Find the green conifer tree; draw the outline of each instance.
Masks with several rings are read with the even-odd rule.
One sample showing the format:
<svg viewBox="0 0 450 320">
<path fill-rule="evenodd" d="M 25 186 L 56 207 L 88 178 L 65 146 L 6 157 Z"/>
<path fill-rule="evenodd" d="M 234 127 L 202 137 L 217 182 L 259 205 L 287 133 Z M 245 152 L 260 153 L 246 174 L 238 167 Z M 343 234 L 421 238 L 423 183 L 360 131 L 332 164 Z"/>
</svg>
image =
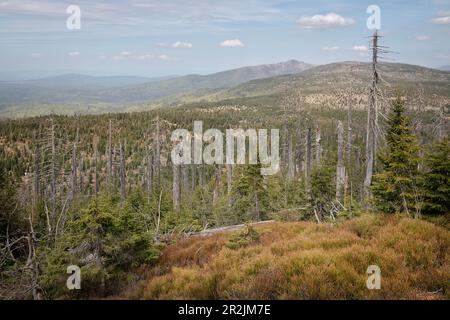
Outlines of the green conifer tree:
<svg viewBox="0 0 450 320">
<path fill-rule="evenodd" d="M 434 144 L 428 153 L 425 158 L 425 163 L 429 170 L 422 175 L 422 188 L 424 196 L 424 202 L 423 211 L 427 214 L 439 214 L 450 213 L 450 139 L 447 137 Z"/>
<path fill-rule="evenodd" d="M 388 118 L 388 131 L 386 137 L 387 147 L 379 153 L 379 157 L 382 167 L 382 171 L 374 175 L 372 187 L 375 208 L 382 212 L 390 213 L 401 212 L 405 212 L 417 216 L 420 212 L 421 203 L 420 198 L 420 194 L 417 186 L 418 168 L 418 164 L 419 160 L 418 155 L 419 147 L 412 129 L 409 118 L 405 114 L 405 108 L 404 103 L 399 96 L 393 104 L 391 113 Z"/>
</svg>

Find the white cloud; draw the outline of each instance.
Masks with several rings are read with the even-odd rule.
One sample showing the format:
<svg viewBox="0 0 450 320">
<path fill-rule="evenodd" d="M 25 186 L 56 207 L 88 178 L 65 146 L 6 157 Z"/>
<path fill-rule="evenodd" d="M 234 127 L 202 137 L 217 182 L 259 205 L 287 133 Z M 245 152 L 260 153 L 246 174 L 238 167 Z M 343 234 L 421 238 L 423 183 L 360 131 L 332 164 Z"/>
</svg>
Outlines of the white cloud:
<svg viewBox="0 0 450 320">
<path fill-rule="evenodd" d="M 163 54 L 156 57 L 159 58 L 157 59 L 164 61 L 176 61 L 176 59 L 168 56 L 169 55 Z"/>
<path fill-rule="evenodd" d="M 177 48 L 192 48 L 192 43 L 188 42 L 182 42 L 178 41 L 174 43 L 173 42 L 172 47 Z"/>
<path fill-rule="evenodd" d="M 141 55 L 134 57 L 139 60 L 153 60 L 170 61 L 177 61 L 177 59 L 169 56 L 166 54 L 157 55 L 149 54 L 145 54 Z"/>
<path fill-rule="evenodd" d="M 353 46 L 352 50 L 354 51 L 361 52 L 368 52 L 369 50 L 369 48 L 367 46 L 363 45 L 357 45 Z"/>
<path fill-rule="evenodd" d="M 416 35 L 416 40 L 421 41 L 426 41 L 431 39 L 431 37 L 426 35 L 418 35 L 417 37 Z"/>
<path fill-rule="evenodd" d="M 167 47 L 167 44 L 165 43 L 159 42 L 155 44 L 157 47 Z"/>
<path fill-rule="evenodd" d="M 71 57 L 75 57 L 80 56 L 80 52 L 76 51 L 72 52 L 70 52 L 67 54 Z"/>
<path fill-rule="evenodd" d="M 350 18 L 344 17 L 335 13 L 329 13 L 325 15 L 319 15 L 321 14 L 310 16 L 304 16 L 299 19 L 298 22 L 303 28 L 310 29 L 328 29 L 332 28 L 343 27 L 351 25 L 355 23 L 354 19 Z"/>
<path fill-rule="evenodd" d="M 240 41 L 242 40 L 236 39 L 232 39 L 234 40 L 226 40 L 220 43 L 220 46 L 223 47 L 244 47 L 244 44 Z"/>
<path fill-rule="evenodd" d="M 41 55 L 40 53 L 31 53 L 31 55 L 30 56 L 34 58 L 38 58 L 42 56 Z"/>
<path fill-rule="evenodd" d="M 324 51 L 335 51 L 339 50 L 339 47 L 337 46 L 334 46 L 330 47 L 325 47 L 321 49 Z"/>
<path fill-rule="evenodd" d="M 124 57 L 128 57 L 132 55 L 132 53 L 128 51 L 123 51 L 119 54 Z"/>
<path fill-rule="evenodd" d="M 450 24 L 450 12 L 448 11 L 440 11 L 436 13 L 435 17 L 431 19 L 432 23 L 437 24 Z"/>
</svg>

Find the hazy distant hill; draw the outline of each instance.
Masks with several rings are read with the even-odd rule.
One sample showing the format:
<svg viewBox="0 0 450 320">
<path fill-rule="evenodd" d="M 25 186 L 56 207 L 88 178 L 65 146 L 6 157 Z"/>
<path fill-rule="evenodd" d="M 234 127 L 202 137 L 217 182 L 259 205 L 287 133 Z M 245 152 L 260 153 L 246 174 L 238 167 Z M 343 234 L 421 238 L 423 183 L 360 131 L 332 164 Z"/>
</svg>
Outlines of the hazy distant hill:
<svg viewBox="0 0 450 320">
<path fill-rule="evenodd" d="M 439 70 L 446 71 L 450 71 L 450 65 L 447 65 L 440 67 Z"/>
<path fill-rule="evenodd" d="M 245 67 L 208 75 L 190 75 L 168 79 L 155 79 L 139 77 L 95 77 L 73 74 L 34 80 L 15 82 L 0 82 L 0 105 L 40 104 L 89 103 L 96 103 L 101 102 L 110 103 L 148 102 L 161 98 L 176 94 L 204 89 L 229 88 L 251 80 L 286 74 L 296 74 L 313 66 L 307 63 L 290 60 L 290 61 L 274 64 Z"/>
<path fill-rule="evenodd" d="M 112 86 L 123 81 L 139 81 L 144 79 L 138 78 L 117 77 L 105 79 L 101 89 L 95 84 L 98 78 L 83 77 L 79 80 L 77 75 L 65 76 L 59 84 L 55 78 L 24 82 L 20 84 L 0 82 L 0 116 L 25 116 L 49 113 L 94 113 L 139 110 L 206 101 L 214 102 L 237 99 L 244 104 L 246 99 L 258 98 L 261 102 L 265 96 L 270 96 L 277 101 L 282 98 L 291 94 L 301 94 L 308 104 L 333 107 L 342 104 L 342 99 L 347 98 L 359 101 L 360 107 L 364 106 L 371 72 L 371 64 L 356 62 L 345 62 L 316 66 L 293 60 L 282 63 L 241 68 L 208 75 L 191 75 L 123 86 Z M 386 91 L 400 89 L 405 91 L 410 95 L 414 95 L 420 91 L 425 95 L 427 107 L 437 107 L 450 103 L 450 72 L 405 64 L 381 63 L 379 69 L 382 79 L 380 84 Z M 74 83 L 84 84 L 71 90 L 62 89 Z M 336 92 L 340 92 L 338 98 Z"/>
<path fill-rule="evenodd" d="M 83 89 L 105 88 L 118 87 L 141 84 L 143 83 L 164 80 L 171 77 L 158 77 L 154 78 L 131 76 L 106 76 L 102 77 L 98 76 L 93 76 L 78 74 L 65 74 L 60 76 L 48 77 L 34 80 L 22 81 L 21 84 L 52 88 L 70 88 Z"/>
</svg>

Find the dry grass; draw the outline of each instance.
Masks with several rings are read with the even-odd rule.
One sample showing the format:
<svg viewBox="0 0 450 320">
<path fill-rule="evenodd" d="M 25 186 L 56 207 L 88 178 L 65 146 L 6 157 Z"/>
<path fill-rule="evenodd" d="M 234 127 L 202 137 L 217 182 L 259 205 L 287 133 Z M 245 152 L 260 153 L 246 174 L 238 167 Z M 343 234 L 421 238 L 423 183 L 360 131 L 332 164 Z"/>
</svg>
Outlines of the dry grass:
<svg viewBox="0 0 450 320">
<path fill-rule="evenodd" d="M 222 234 L 205 238 L 195 237 L 168 247 L 154 272 L 145 280 L 125 294 L 121 298 L 154 299 L 446 299 L 450 298 L 450 231 L 424 221 L 395 216 L 367 215 L 338 225 L 319 225 L 310 222 L 274 223 L 256 228 L 261 235 L 260 240 L 238 249 L 229 249 L 224 245 L 232 234 Z M 367 267 L 374 264 L 379 265 L 382 273 L 381 290 L 370 290 L 366 289 Z"/>
</svg>

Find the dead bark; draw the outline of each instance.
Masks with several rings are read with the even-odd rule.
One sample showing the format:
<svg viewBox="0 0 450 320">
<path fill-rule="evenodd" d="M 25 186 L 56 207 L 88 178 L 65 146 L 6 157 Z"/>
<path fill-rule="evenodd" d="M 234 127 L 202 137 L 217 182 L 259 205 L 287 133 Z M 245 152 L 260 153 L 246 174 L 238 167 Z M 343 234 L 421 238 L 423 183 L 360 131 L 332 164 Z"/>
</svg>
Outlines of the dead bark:
<svg viewBox="0 0 450 320">
<path fill-rule="evenodd" d="M 173 207 L 176 212 L 180 211 L 180 184 L 180 165 L 173 164 L 173 186 L 172 190 L 173 194 Z"/>
<path fill-rule="evenodd" d="M 344 131 L 343 124 L 339 120 L 337 130 L 338 154 L 338 158 L 336 170 L 336 200 L 343 204 L 344 198 L 344 191 L 345 175 L 344 156 L 343 158 L 344 148 Z"/>
<path fill-rule="evenodd" d="M 292 181 L 294 179 L 295 175 L 295 167 L 293 151 L 293 146 L 292 135 L 289 135 L 288 146 L 288 181 Z"/>
<path fill-rule="evenodd" d="M 368 200 L 371 195 L 370 187 L 371 187 L 375 163 L 375 159 L 377 147 L 377 136 L 376 131 L 378 127 L 378 113 L 377 88 L 379 77 L 377 68 L 378 60 L 378 42 L 379 36 L 376 30 L 373 36 L 372 41 L 372 81 L 369 96 L 369 103 L 367 117 L 366 153 L 366 174 L 364 182 L 365 203 L 366 209 L 368 206 Z"/>
</svg>

